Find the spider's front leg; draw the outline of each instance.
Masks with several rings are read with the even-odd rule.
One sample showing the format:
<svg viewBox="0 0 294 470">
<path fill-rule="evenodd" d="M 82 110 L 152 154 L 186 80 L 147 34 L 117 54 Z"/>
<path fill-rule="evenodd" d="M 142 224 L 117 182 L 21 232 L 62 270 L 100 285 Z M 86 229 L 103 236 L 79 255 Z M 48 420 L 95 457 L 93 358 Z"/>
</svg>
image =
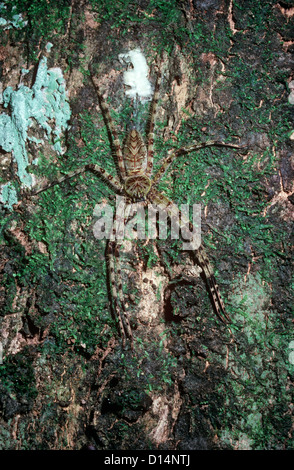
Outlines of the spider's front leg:
<svg viewBox="0 0 294 470">
<path fill-rule="evenodd" d="M 125 179 L 126 173 L 123 153 L 117 131 L 112 118 L 109 107 L 100 89 L 97 79 L 91 73 L 91 78 L 94 86 L 96 90 L 99 102 L 100 107 L 109 133 L 110 140 L 114 148 L 120 175 L 123 181 Z"/>
<path fill-rule="evenodd" d="M 219 291 L 218 285 L 215 278 L 212 267 L 202 243 L 200 246 L 196 246 L 193 252 L 196 259 L 196 263 L 200 266 L 212 299 L 213 305 L 217 315 L 225 323 L 231 320 L 226 310 Z M 153 187 L 152 188 L 148 195 L 149 202 L 154 204 L 167 213 L 172 222 L 178 224 L 180 232 L 184 228 L 189 228 L 189 232 L 195 234 L 195 229 L 189 219 L 187 219 L 185 215 L 181 213 L 175 203 Z M 194 240 L 191 243 L 193 248 Z"/>
<path fill-rule="evenodd" d="M 162 163 L 159 169 L 152 179 L 152 186 L 156 186 L 168 168 L 173 162 L 174 160 L 182 155 L 188 154 L 194 151 L 197 151 L 204 148 L 209 147 L 226 147 L 236 149 L 241 149 L 245 148 L 244 146 L 216 141 L 209 140 L 205 142 L 197 142 L 190 146 L 185 147 L 175 150 L 169 155 L 163 159 Z"/>
<path fill-rule="evenodd" d="M 123 192 L 123 187 L 118 178 L 113 176 L 100 166 L 95 164 L 85 164 L 82 168 L 68 173 L 63 177 L 59 178 L 56 180 L 50 183 L 44 187 L 39 189 L 33 189 L 27 192 L 27 196 L 34 196 L 39 194 L 42 192 L 46 191 L 54 186 L 61 184 L 61 183 L 87 171 L 90 171 L 95 174 L 99 176 L 103 179 L 118 192 Z"/>
</svg>

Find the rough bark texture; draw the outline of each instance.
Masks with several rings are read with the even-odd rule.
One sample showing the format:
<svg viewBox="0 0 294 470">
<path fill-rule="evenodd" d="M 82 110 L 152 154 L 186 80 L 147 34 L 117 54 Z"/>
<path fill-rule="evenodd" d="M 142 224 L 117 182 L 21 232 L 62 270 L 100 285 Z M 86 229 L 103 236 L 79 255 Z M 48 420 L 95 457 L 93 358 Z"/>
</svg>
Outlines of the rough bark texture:
<svg viewBox="0 0 294 470">
<path fill-rule="evenodd" d="M 110 103 L 121 139 L 130 121 L 131 108 L 122 83 L 123 66 L 117 55 L 139 47 L 150 65 L 150 77 L 154 84 L 157 57 L 163 52 L 163 78 L 160 107 L 156 119 L 156 163 L 172 148 L 207 139 L 232 141 L 247 146 L 242 152 L 229 149 L 207 149 L 178 159 L 162 181 L 161 190 L 178 203 L 202 203 L 202 234 L 232 322 L 228 327 L 220 323 L 213 311 L 207 291 L 192 256 L 171 239 L 124 243 L 121 252 L 124 288 L 135 339 L 134 350 L 122 348 L 109 300 L 104 241 L 93 237 L 94 205 L 103 202 L 115 203 L 113 191 L 95 175 L 84 174 L 31 198 L 22 194 L 11 152 L 1 152 L 1 183 L 12 182 L 18 185 L 20 201 L 12 211 L 1 207 L 0 307 L 3 360 L 0 366 L 0 448 L 5 449 L 166 449 L 181 450 L 204 449 L 293 449 L 293 417 L 294 341 L 291 284 L 294 187 L 293 132 L 291 128 L 293 64 L 293 1 L 183 0 L 102 1 L 53 1 L 10 2 L 5 13 L 8 22 L 13 4 L 27 22 L 23 27 L 2 30 L 0 55 L 3 90 L 18 87 L 21 68 L 30 69 L 21 82 L 32 88 L 40 58 L 47 55 L 48 67 L 60 67 L 65 77 L 71 111 L 70 126 L 62 137 L 66 152 L 60 156 L 52 147 L 51 137 L 42 144 L 26 143 L 30 164 L 38 156 L 39 166 L 31 165 L 40 186 L 89 162 L 98 162 L 115 175 L 115 167 L 97 96 L 88 72 L 94 73 Z M 44 139 L 44 131 L 33 121 L 28 135 Z M 54 47 L 45 49 L 49 40 Z M 10 114 L 9 106 L 1 112 Z"/>
</svg>

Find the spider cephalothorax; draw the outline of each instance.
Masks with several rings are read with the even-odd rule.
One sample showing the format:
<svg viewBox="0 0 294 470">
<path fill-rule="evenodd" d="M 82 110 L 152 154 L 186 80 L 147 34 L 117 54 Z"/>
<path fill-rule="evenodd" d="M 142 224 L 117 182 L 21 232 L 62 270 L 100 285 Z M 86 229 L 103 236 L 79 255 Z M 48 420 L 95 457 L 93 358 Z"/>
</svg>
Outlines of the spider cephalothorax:
<svg viewBox="0 0 294 470">
<path fill-rule="evenodd" d="M 125 196 L 131 202 L 143 201 L 158 206 L 167 213 L 170 218 L 180 213 L 178 224 L 180 228 L 185 226 L 193 229 L 192 223 L 179 211 L 176 204 L 156 189 L 157 184 L 167 169 L 175 159 L 185 154 L 210 146 L 221 146 L 235 148 L 240 148 L 240 146 L 216 141 L 197 142 L 189 146 L 172 151 L 163 161 L 158 171 L 152 176 L 154 148 L 154 126 L 156 110 L 159 98 L 159 87 L 161 75 L 159 70 L 156 82 L 151 112 L 148 137 L 146 146 L 141 134 L 134 128 L 128 133 L 123 151 L 107 104 L 99 90 L 99 87 L 93 76 L 92 80 L 97 89 L 100 105 L 112 139 L 120 175 L 113 176 L 100 166 L 95 164 L 87 164 L 84 168 L 70 173 L 51 185 L 59 183 L 86 170 L 92 171 L 107 180 L 110 185 L 120 194 Z M 119 258 L 119 247 L 123 242 L 116 240 L 117 229 L 116 231 L 118 217 L 122 215 L 118 216 L 114 220 L 107 247 L 108 265 L 114 312 L 118 320 L 120 331 L 124 343 L 127 336 L 132 344 L 132 333 L 128 316 L 125 305 L 121 277 Z M 195 248 L 195 256 L 198 264 L 202 269 L 212 300 L 215 311 L 223 322 L 229 320 L 214 276 L 212 267 L 202 245 Z M 129 215 L 128 208 L 123 216 L 128 220 Z"/>
</svg>

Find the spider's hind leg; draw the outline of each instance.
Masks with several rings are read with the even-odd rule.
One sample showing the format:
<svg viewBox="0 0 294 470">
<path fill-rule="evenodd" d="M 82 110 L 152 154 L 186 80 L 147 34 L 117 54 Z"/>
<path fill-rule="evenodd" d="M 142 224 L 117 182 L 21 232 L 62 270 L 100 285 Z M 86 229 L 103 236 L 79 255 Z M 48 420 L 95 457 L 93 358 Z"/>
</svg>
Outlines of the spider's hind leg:
<svg viewBox="0 0 294 470">
<path fill-rule="evenodd" d="M 125 209 L 124 205 L 124 201 L 122 201 L 122 206 L 119 206 L 113 221 L 107 248 L 107 256 L 109 277 L 113 310 L 119 325 L 120 332 L 124 347 L 126 339 L 129 339 L 131 344 L 131 348 L 133 348 L 133 336 L 126 309 L 124 298 L 119 253 L 119 248 L 124 232 L 124 225 L 128 217 L 130 209 L 130 204 Z"/>
<path fill-rule="evenodd" d="M 209 260 L 203 245 L 193 247 L 193 253 L 196 263 L 201 267 L 203 276 L 207 285 L 215 311 L 220 320 L 226 323 L 230 321 L 230 318 L 226 310 L 214 275 L 212 266 Z M 166 211 L 169 217 L 174 217 L 173 222 L 179 225 L 179 232 L 184 227 L 189 227 L 190 233 L 195 233 L 196 231 L 189 219 L 185 217 L 185 215 L 181 213 L 174 202 L 158 191 L 156 189 L 152 188 L 149 194 L 149 201 L 155 204 L 163 210 Z M 191 245 L 194 245 L 193 241 Z"/>
<path fill-rule="evenodd" d="M 109 241 L 107 251 L 108 265 L 110 285 L 111 291 L 111 295 L 114 313 L 118 322 L 119 326 L 120 333 L 122 338 L 123 346 L 125 346 L 126 339 L 129 339 L 131 343 L 131 347 L 133 347 L 133 337 L 129 321 L 126 313 L 126 309 L 124 299 L 122 284 L 122 280 L 120 264 L 119 259 L 119 248 L 116 242 L 112 241 Z"/>
<path fill-rule="evenodd" d="M 230 322 L 231 320 L 227 312 L 219 291 L 219 288 L 214 275 L 213 269 L 203 246 L 202 245 L 193 253 L 196 259 L 196 263 L 202 268 L 202 273 L 208 288 L 209 292 L 211 296 L 213 305 L 216 313 L 220 320 L 225 323 Z"/>
</svg>

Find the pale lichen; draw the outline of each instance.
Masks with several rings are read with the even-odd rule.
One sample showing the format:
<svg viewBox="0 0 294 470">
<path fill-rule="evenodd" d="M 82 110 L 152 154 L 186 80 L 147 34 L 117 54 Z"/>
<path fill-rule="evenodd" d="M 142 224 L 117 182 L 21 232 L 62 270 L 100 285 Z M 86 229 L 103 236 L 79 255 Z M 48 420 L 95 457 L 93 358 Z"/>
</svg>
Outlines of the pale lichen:
<svg viewBox="0 0 294 470">
<path fill-rule="evenodd" d="M 11 210 L 12 210 L 13 206 L 14 203 L 15 205 L 18 201 L 17 198 L 17 194 L 15 189 L 12 184 L 9 181 L 8 183 L 3 185 L 0 189 L 0 202 L 6 207 Z"/>
<path fill-rule="evenodd" d="M 4 90 L 2 100 L 4 108 L 10 109 L 10 115 L 3 113 L 0 116 L 0 147 L 6 152 L 11 152 L 13 157 L 17 164 L 17 174 L 22 184 L 27 187 L 31 187 L 33 183 L 33 179 L 32 175 L 28 173 L 27 168 L 29 164 L 29 160 L 26 145 L 29 140 L 37 145 L 43 142 L 42 139 L 37 139 L 32 132 L 28 136 L 28 130 L 37 123 L 45 132 L 44 137 L 52 140 L 54 150 L 59 154 L 63 153 L 61 142 L 62 134 L 66 130 L 70 116 L 70 107 L 68 102 L 64 77 L 60 68 L 54 68 L 48 69 L 47 64 L 47 58 L 43 57 L 40 61 L 37 72 L 34 85 L 30 88 L 21 84 L 16 91 L 12 87 L 8 87 Z M 1 201 L 4 202 L 3 191 Z"/>
</svg>

